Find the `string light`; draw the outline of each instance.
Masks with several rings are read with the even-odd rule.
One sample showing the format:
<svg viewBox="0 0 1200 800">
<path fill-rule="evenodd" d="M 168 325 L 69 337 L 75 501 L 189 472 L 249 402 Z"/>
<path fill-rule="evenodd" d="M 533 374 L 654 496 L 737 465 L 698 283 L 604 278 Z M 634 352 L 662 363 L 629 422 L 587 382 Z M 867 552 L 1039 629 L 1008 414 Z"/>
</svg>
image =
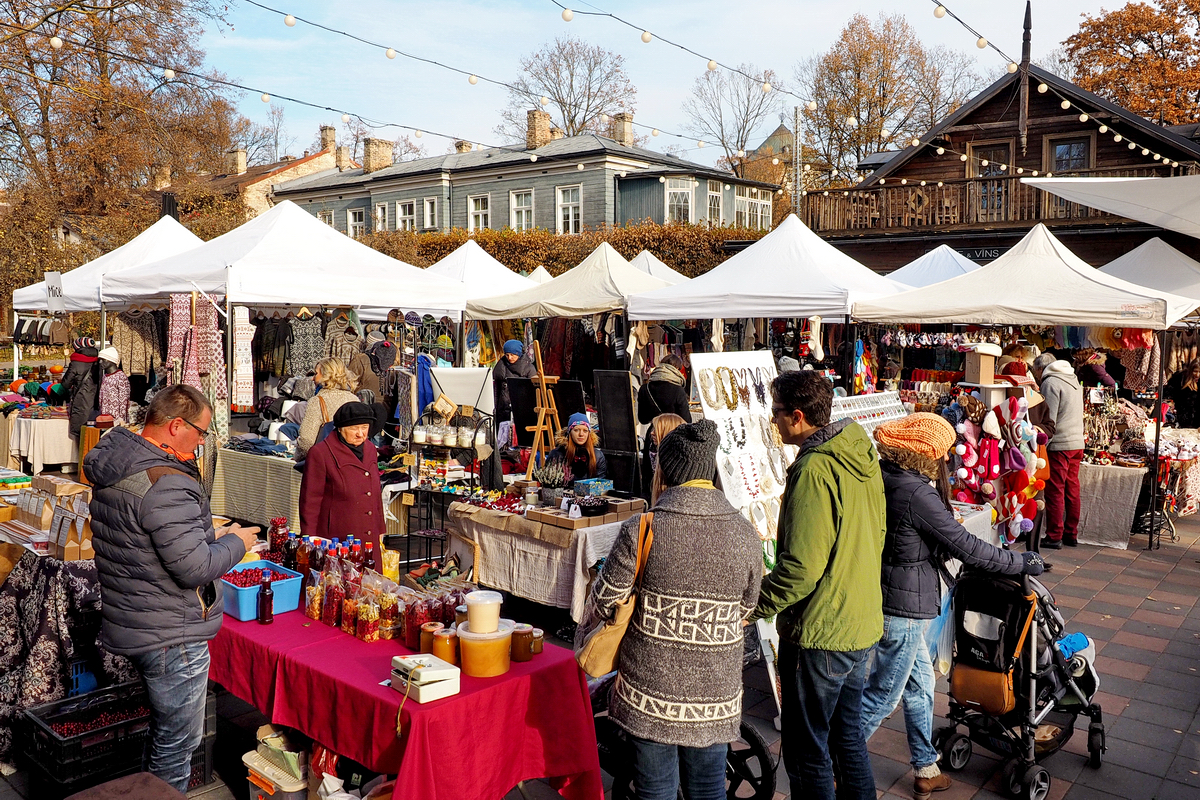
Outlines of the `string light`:
<svg viewBox="0 0 1200 800">
<path fill-rule="evenodd" d="M 771 84 L 768 82 L 763 82 L 761 87 L 764 94 L 771 92 Z"/>
<path fill-rule="evenodd" d="M 579 171 L 583 171 L 584 169 L 584 164 L 580 163 L 578 164 L 577 165 L 577 170 Z"/>
<path fill-rule="evenodd" d="M 1079 121 L 1082 122 L 1087 122 L 1090 116 L 1086 113 L 1082 113 L 1079 117 Z"/>
<path fill-rule="evenodd" d="M 710 59 L 707 63 L 707 67 L 708 71 L 715 71 L 718 67 L 718 63 L 714 60 Z"/>
<path fill-rule="evenodd" d="M 1099 131 L 1102 135 L 1108 131 L 1108 126 L 1103 124 L 1099 127 Z"/>
<path fill-rule="evenodd" d="M 772 160 L 772 164 L 774 165 L 778 165 L 779 163 L 779 159 L 777 158 L 773 158 Z"/>
<path fill-rule="evenodd" d="M 63 41 L 60 37 L 56 36 L 52 36 L 49 41 L 49 43 L 52 49 L 57 50 L 61 49 L 63 46 Z"/>
<path fill-rule="evenodd" d="M 561 15 L 563 21 L 567 22 L 571 22 L 574 18 L 574 12 L 568 8 L 564 8 Z"/>
<path fill-rule="evenodd" d="M 530 161 L 535 164 L 538 159 L 538 155 L 536 154 L 531 154 L 530 157 Z"/>
<path fill-rule="evenodd" d="M 651 135 L 655 137 L 659 136 L 659 132 L 660 133 L 658 129 L 654 129 L 651 131 Z"/>
<path fill-rule="evenodd" d="M 270 103 L 271 97 L 268 93 L 264 93 L 260 96 L 260 100 L 264 103 Z"/>
<path fill-rule="evenodd" d="M 945 148 L 941 147 L 937 147 L 936 150 L 937 155 L 944 155 L 945 151 Z"/>
<path fill-rule="evenodd" d="M 881 138 L 886 139 L 890 137 L 891 133 L 886 127 L 881 130 Z"/>
<path fill-rule="evenodd" d="M 984 37 L 979 37 L 976 43 L 977 48 L 982 49 L 986 49 L 988 45 L 988 40 Z"/>
<path fill-rule="evenodd" d="M 1115 143 L 1119 143 L 1122 141 L 1123 137 L 1119 134 L 1115 134 L 1113 138 L 1113 139 Z"/>
<path fill-rule="evenodd" d="M 965 162 L 968 160 L 968 156 L 965 154 L 961 154 L 960 157 L 960 161 Z"/>
<path fill-rule="evenodd" d="M 815 112 L 817 109 L 817 103 L 814 101 L 808 101 L 806 104 L 806 109 L 811 112 Z"/>
<path fill-rule="evenodd" d="M 705 143 L 703 140 L 699 140 L 698 142 L 697 140 L 697 147 L 702 149 L 705 145 Z"/>
<path fill-rule="evenodd" d="M 1007 71 L 1011 74 L 1018 72 L 1019 66 L 1014 62 L 1010 62 L 1007 66 Z"/>
<path fill-rule="evenodd" d="M 468 82 L 472 85 L 477 85 L 479 81 L 479 76 L 472 74 L 468 76 Z"/>
<path fill-rule="evenodd" d="M 165 80 L 169 81 L 175 79 L 175 71 L 169 68 L 165 68 L 163 71 L 163 76 Z"/>
<path fill-rule="evenodd" d="M 347 112 L 341 115 L 341 119 L 344 124 L 349 124 L 351 117 Z"/>
<path fill-rule="evenodd" d="M 417 129 L 414 133 L 414 135 L 417 139 L 422 138 L 423 134 L 422 130 Z"/>
<path fill-rule="evenodd" d="M 735 155 L 739 158 L 744 158 L 745 156 L 745 150 L 743 149 L 739 149 Z"/>
<path fill-rule="evenodd" d="M 915 137 L 910 142 L 911 146 L 916 147 L 920 146 L 920 139 Z"/>
<path fill-rule="evenodd" d="M 644 43 L 650 43 L 653 38 L 649 31 L 644 30 L 641 35 L 641 41 Z"/>
<path fill-rule="evenodd" d="M 944 6 L 938 5 L 933 11 L 934 17 L 940 19 L 946 17 L 947 10 Z"/>
<path fill-rule="evenodd" d="M 1060 103 L 1060 107 L 1065 110 L 1070 108 L 1071 104 L 1069 100 L 1064 100 Z"/>
<path fill-rule="evenodd" d="M 291 14 L 287 14 L 284 18 L 284 22 L 287 27 L 295 27 L 296 23 L 296 17 Z"/>
<path fill-rule="evenodd" d="M 541 105 L 545 106 L 549 105 L 550 101 L 548 97 L 543 95 L 540 99 Z"/>
<path fill-rule="evenodd" d="M 385 52 L 385 54 L 388 59 L 395 59 L 397 53 L 394 48 L 388 48 Z"/>
<path fill-rule="evenodd" d="M 1038 93 L 1046 93 L 1048 89 L 1048 85 L 1044 83 L 1040 83 L 1037 88 Z"/>
<path fill-rule="evenodd" d="M 846 125 L 853 128 L 857 126 L 858 120 L 853 116 L 848 116 L 845 121 Z"/>
</svg>

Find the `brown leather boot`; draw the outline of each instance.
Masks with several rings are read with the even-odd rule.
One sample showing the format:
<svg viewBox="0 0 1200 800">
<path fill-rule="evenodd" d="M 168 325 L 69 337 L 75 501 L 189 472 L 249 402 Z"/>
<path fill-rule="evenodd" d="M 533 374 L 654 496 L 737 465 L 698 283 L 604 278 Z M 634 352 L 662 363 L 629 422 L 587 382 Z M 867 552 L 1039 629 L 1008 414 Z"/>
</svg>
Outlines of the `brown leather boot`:
<svg viewBox="0 0 1200 800">
<path fill-rule="evenodd" d="M 915 777 L 913 795 L 916 800 L 929 800 L 931 793 L 944 791 L 949 789 L 952 785 L 952 781 L 949 776 L 943 773 L 937 775 L 929 778 L 923 777 Z"/>
</svg>

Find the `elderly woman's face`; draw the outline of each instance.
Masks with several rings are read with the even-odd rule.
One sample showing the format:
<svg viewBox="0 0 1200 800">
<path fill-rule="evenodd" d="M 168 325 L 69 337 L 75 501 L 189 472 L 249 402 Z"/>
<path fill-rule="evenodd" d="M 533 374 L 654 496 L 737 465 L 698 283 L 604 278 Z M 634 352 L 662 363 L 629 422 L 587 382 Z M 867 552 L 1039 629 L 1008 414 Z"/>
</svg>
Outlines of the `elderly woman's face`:
<svg viewBox="0 0 1200 800">
<path fill-rule="evenodd" d="M 369 436 L 370 425 L 366 423 L 343 427 L 338 429 L 344 441 L 351 445 L 356 446 L 363 444 Z"/>
<path fill-rule="evenodd" d="M 582 446 L 586 444 L 591 434 L 590 428 L 583 425 L 577 425 L 571 428 L 570 434 L 572 439 L 576 446 Z"/>
</svg>

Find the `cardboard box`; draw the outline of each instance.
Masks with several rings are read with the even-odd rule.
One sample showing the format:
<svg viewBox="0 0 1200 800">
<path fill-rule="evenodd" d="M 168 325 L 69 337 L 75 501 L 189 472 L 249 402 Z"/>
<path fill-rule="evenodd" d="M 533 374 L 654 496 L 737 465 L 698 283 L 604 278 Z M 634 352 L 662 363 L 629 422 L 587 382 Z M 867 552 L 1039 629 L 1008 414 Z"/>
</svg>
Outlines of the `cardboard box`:
<svg viewBox="0 0 1200 800">
<path fill-rule="evenodd" d="M 600 524 L 610 524 L 618 522 L 618 517 L 616 512 L 611 511 L 602 516 L 603 522 Z"/>
<path fill-rule="evenodd" d="M 995 363 L 1001 352 L 997 346 L 985 343 L 966 353 L 965 374 L 965 383 L 988 385 L 995 383 Z"/>
<path fill-rule="evenodd" d="M 82 493 L 86 495 L 86 499 L 90 502 L 91 491 L 88 486 L 69 479 L 51 475 L 38 475 L 33 477 L 32 482 L 33 488 L 52 497 L 68 496 Z"/>
<path fill-rule="evenodd" d="M 272 724 L 260 726 L 256 733 L 257 743 L 257 753 L 263 757 L 273 765 L 290 776 L 299 780 L 306 780 L 308 776 L 308 741 L 303 735 Z"/>
<path fill-rule="evenodd" d="M 0 501 L 0 522 L 6 522 L 12 520 L 15 516 L 16 510 L 15 506 L 9 504 L 3 501 Z"/>
<path fill-rule="evenodd" d="M 618 521 L 624 521 L 630 519 L 634 514 L 633 510 L 623 511 L 617 512 L 617 517 Z"/>
</svg>

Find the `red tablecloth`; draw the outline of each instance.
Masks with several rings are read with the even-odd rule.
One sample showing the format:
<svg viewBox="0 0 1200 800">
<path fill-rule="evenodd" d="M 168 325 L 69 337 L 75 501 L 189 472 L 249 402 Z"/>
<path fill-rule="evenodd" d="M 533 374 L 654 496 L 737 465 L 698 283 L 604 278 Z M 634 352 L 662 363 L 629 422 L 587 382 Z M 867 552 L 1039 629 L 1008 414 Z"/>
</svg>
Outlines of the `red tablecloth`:
<svg viewBox="0 0 1200 800">
<path fill-rule="evenodd" d="M 388 678 L 393 655 L 410 653 L 398 642 L 365 643 L 319 623 L 311 623 L 299 611 L 278 616 L 271 627 L 227 619 L 211 646 L 211 677 L 268 714 L 274 722 L 294 727 L 322 744 L 379 772 L 398 773 L 396 798 L 420 797 L 429 800 L 498 800 L 522 780 L 548 776 L 566 798 L 599 800 L 603 795 L 591 709 L 585 680 L 569 651 L 547 644 L 543 653 L 529 663 L 515 663 L 506 675 L 485 680 L 463 676 L 461 694 L 428 704 L 405 703 L 403 714 L 404 738 L 395 737 L 395 719 L 403 695 L 380 683 Z"/>
</svg>

